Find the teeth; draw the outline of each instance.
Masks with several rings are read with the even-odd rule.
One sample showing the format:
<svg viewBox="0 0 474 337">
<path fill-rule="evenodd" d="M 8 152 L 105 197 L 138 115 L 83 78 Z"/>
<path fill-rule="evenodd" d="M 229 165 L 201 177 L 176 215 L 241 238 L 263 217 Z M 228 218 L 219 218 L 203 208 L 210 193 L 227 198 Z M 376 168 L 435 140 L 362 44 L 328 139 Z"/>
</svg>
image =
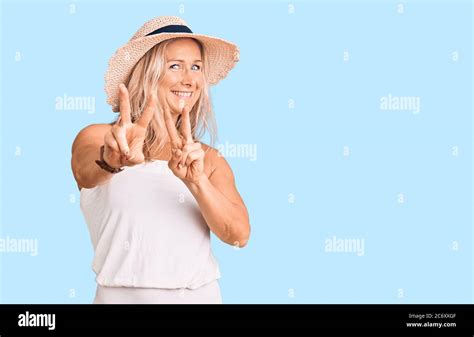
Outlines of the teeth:
<svg viewBox="0 0 474 337">
<path fill-rule="evenodd" d="M 190 92 L 186 92 L 172 91 L 174 94 L 180 97 L 190 97 L 192 93 Z"/>
</svg>

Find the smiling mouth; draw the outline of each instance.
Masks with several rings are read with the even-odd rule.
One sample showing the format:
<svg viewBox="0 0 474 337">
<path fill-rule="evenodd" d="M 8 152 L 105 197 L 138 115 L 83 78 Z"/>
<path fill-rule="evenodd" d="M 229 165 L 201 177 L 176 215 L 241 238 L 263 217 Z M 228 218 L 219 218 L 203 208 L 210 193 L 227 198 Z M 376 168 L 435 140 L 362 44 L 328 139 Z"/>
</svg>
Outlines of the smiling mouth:
<svg viewBox="0 0 474 337">
<path fill-rule="evenodd" d="M 192 96 L 192 92 L 178 91 L 171 91 L 173 94 L 181 98 L 190 98 Z"/>
</svg>

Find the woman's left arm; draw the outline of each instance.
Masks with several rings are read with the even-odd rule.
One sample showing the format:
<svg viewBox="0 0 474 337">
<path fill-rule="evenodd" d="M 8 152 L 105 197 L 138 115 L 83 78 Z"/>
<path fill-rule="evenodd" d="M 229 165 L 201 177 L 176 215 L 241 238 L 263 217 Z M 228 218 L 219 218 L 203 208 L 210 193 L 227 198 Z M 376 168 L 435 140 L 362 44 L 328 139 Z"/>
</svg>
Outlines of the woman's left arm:
<svg viewBox="0 0 474 337">
<path fill-rule="evenodd" d="M 231 245 L 242 247 L 246 246 L 250 235 L 250 228 L 248 212 L 246 207 L 235 185 L 234 175 L 231 169 L 225 158 L 217 154 L 217 151 L 213 149 L 208 150 L 213 152 L 210 156 L 214 169 L 208 178 L 205 174 L 196 182 L 184 182 L 197 201 L 200 207 L 201 212 L 211 231 L 223 241 Z"/>
<path fill-rule="evenodd" d="M 210 152 L 206 159 L 210 161 L 212 169 L 209 178 L 205 173 L 204 166 L 205 154 L 200 143 L 193 140 L 189 115 L 191 108 L 187 105 L 183 106 L 181 117 L 180 135 L 171 116 L 170 110 L 165 99 L 161 97 L 167 131 L 172 143 L 172 157 L 167 164 L 174 174 L 181 179 L 196 199 L 202 214 L 210 229 L 214 233 L 223 241 L 231 245 L 242 247 L 246 246 L 250 235 L 250 227 L 248 213 L 244 203 L 235 185 L 233 172 L 225 159 L 215 149 L 207 148 Z"/>
</svg>

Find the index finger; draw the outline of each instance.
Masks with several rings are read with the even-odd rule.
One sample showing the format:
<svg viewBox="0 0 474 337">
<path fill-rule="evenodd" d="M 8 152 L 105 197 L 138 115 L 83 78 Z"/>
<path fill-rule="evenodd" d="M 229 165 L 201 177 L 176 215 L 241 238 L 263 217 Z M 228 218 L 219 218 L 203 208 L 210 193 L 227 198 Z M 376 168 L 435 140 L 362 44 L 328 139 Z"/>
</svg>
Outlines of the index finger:
<svg viewBox="0 0 474 337">
<path fill-rule="evenodd" d="M 129 94 L 127 89 L 124 84 L 120 84 L 119 87 L 119 96 L 120 112 L 120 116 L 123 124 L 130 124 L 131 122 L 131 117 L 130 112 L 131 110 L 130 105 Z"/>
<path fill-rule="evenodd" d="M 170 139 L 173 145 L 173 148 L 181 148 L 181 140 L 180 138 L 177 130 L 170 113 L 169 108 L 166 102 L 166 99 L 163 92 L 159 92 L 160 103 L 161 105 L 163 110 L 165 123 Z"/>
<path fill-rule="evenodd" d="M 184 105 L 182 112 L 181 129 L 182 130 L 180 130 L 184 138 L 186 144 L 191 144 L 193 143 L 193 139 L 191 130 L 190 117 L 190 111 L 191 109 L 188 104 Z"/>
</svg>

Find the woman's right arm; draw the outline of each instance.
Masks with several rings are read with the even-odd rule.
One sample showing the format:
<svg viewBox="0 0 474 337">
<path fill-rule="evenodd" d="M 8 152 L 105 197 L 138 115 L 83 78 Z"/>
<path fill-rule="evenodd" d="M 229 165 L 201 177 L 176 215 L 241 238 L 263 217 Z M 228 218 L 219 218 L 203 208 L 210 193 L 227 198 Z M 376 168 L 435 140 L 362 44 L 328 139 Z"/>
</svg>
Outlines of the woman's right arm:
<svg viewBox="0 0 474 337">
<path fill-rule="evenodd" d="M 72 146 L 72 155 L 71 164 L 74 177 L 78 185 L 79 189 L 83 188 L 92 188 L 108 181 L 114 175 L 102 169 L 94 161 L 100 159 L 100 148 L 104 143 L 104 136 L 110 130 L 112 126 L 107 124 L 93 124 L 81 130 L 76 137 Z"/>
<path fill-rule="evenodd" d="M 125 86 L 121 85 L 119 90 L 120 112 L 120 117 L 113 125 L 105 124 L 93 124 L 81 130 L 74 141 L 72 148 L 72 157 L 71 162 L 73 174 L 80 190 L 82 187 L 87 188 L 91 188 L 106 183 L 114 174 L 100 168 L 95 161 L 100 159 L 100 148 L 104 144 L 104 159 L 109 166 L 116 168 L 127 166 L 133 166 L 144 162 L 143 146 L 146 135 L 146 131 L 157 109 L 157 99 L 156 94 L 152 93 L 148 99 L 148 103 L 140 117 L 135 123 L 131 122 L 129 93 Z"/>
</svg>

